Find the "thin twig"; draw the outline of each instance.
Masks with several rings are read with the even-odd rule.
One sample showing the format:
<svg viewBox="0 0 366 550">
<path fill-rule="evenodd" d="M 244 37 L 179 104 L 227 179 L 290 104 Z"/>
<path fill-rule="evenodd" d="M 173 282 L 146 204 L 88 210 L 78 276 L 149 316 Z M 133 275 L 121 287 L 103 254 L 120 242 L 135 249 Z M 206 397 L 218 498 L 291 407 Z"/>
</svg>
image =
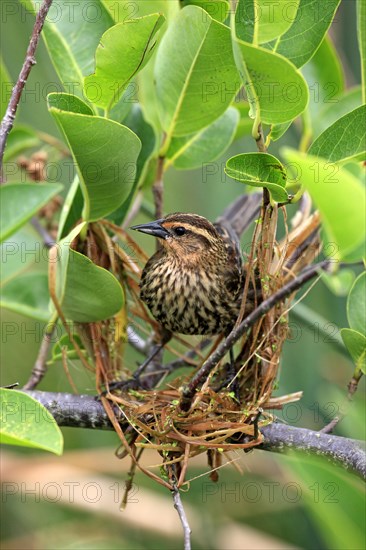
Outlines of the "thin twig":
<svg viewBox="0 0 366 550">
<path fill-rule="evenodd" d="M 36 64 L 35 55 L 41 33 L 44 23 L 53 0 L 44 0 L 37 15 L 23 65 L 16 83 L 12 91 L 11 97 L 5 114 L 1 124 L 0 135 L 0 170 L 1 170 L 7 138 L 14 124 L 15 117 L 22 93 L 31 70 L 32 66 Z"/>
<path fill-rule="evenodd" d="M 329 260 L 324 261 L 306 268 L 295 278 L 264 301 L 245 318 L 238 327 L 233 329 L 226 339 L 222 341 L 215 351 L 206 361 L 199 370 L 192 378 L 188 385 L 183 388 L 180 407 L 183 412 L 189 411 L 193 397 L 196 393 L 197 388 L 204 382 L 209 374 L 230 349 L 249 328 L 253 326 L 256 321 L 264 315 L 278 303 L 282 301 L 304 285 L 307 282 L 318 275 L 320 271 L 326 269 L 329 265 Z"/>
<path fill-rule="evenodd" d="M 50 321 L 46 328 L 36 361 L 33 368 L 29 379 L 24 386 L 23 390 L 32 390 L 36 388 L 43 378 L 47 371 L 46 362 L 49 349 L 52 342 L 53 335 L 56 327 L 57 318 Z"/>
<path fill-rule="evenodd" d="M 332 433 L 335 428 L 342 419 L 346 416 L 349 406 L 358 387 L 359 382 L 363 375 L 361 370 L 356 369 L 352 377 L 352 378 L 348 384 L 348 392 L 343 406 L 339 415 L 335 417 L 325 426 L 319 431 L 325 434 Z"/>
<path fill-rule="evenodd" d="M 212 338 L 206 338 L 200 342 L 199 346 L 190 350 L 182 357 L 180 357 L 162 366 L 162 368 L 166 373 L 170 373 L 179 368 L 188 366 L 189 367 L 195 366 L 192 361 L 198 354 L 198 352 L 203 350 L 212 342 Z"/>
<path fill-rule="evenodd" d="M 164 161 L 164 157 L 159 157 L 157 163 L 157 167 L 156 178 L 153 187 L 153 193 L 155 208 L 155 216 L 157 220 L 163 217 L 163 181 Z"/>
<path fill-rule="evenodd" d="M 49 249 L 57 243 L 55 241 L 48 232 L 42 225 L 37 217 L 33 217 L 31 220 L 31 223 L 34 228 L 42 238 L 45 247 Z"/>
<path fill-rule="evenodd" d="M 143 195 L 140 191 L 136 196 L 131 206 L 127 215 L 123 222 L 121 227 L 125 230 L 128 229 L 131 224 L 133 219 L 137 216 L 140 210 L 143 198 Z"/>
<path fill-rule="evenodd" d="M 325 434 L 311 430 L 289 426 L 285 424 L 275 423 L 259 428 L 264 438 L 259 448 L 268 451 L 283 452 L 290 448 L 310 453 L 321 454 L 333 462 L 346 468 L 351 468 L 360 478 L 366 478 L 366 455 L 363 442 L 347 438 Z M 114 430 L 113 426 L 100 401 L 89 395 L 76 395 L 65 393 L 34 391 L 25 392 L 45 406 L 53 416 L 59 426 L 107 430 Z M 128 425 L 119 408 L 114 406 L 114 410 L 123 430 Z"/>
<path fill-rule="evenodd" d="M 191 534 L 191 530 L 187 518 L 181 499 L 179 490 L 176 486 L 172 491 L 174 507 L 177 511 L 183 528 L 184 536 L 184 550 L 191 550 L 191 539 L 190 541 Z"/>
<path fill-rule="evenodd" d="M 257 147 L 259 152 L 266 153 L 267 153 L 267 149 L 265 145 L 264 137 L 263 132 L 262 126 L 261 122 L 258 126 L 258 136 L 259 136 L 256 140 Z"/>
<path fill-rule="evenodd" d="M 136 332 L 132 326 L 128 326 L 127 331 L 128 343 L 137 351 L 144 355 L 148 355 L 151 350 L 151 343 L 149 340 L 145 340 Z"/>
</svg>

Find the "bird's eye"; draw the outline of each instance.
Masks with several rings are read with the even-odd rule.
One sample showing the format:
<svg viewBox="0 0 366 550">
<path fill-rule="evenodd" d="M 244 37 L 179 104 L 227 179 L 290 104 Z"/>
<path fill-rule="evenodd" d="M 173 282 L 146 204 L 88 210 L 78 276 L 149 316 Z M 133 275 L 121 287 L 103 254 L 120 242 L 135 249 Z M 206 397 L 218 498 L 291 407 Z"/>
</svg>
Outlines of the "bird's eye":
<svg viewBox="0 0 366 550">
<path fill-rule="evenodd" d="M 174 227 L 174 232 L 177 236 L 181 236 L 185 234 L 186 233 L 186 229 L 183 227 L 176 227 L 175 229 Z"/>
</svg>

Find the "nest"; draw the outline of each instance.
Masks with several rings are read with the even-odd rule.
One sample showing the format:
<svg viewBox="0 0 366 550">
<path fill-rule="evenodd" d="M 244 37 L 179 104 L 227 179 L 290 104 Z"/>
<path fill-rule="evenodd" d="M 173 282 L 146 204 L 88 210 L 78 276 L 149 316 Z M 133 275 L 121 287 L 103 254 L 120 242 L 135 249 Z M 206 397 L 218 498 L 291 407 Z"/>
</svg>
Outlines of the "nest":
<svg viewBox="0 0 366 550">
<path fill-rule="evenodd" d="M 162 355 L 158 355 L 147 368 L 139 386 L 128 387 L 108 392 L 109 386 L 115 380 L 130 380 L 134 373 L 123 362 L 128 326 L 146 342 L 159 341 L 160 327 L 150 316 L 139 297 L 139 277 L 147 256 L 123 229 L 105 220 L 89 225 L 87 240 L 83 241 L 81 252 L 86 254 L 97 264 L 111 270 L 121 283 L 128 298 L 122 311 L 112 320 L 80 326 L 79 334 L 89 355 L 95 359 L 97 389 L 101 394 L 106 389 L 107 393 L 102 402 L 121 440 L 120 458 L 130 454 L 133 472 L 137 466 L 148 475 L 169 488 L 182 486 L 186 481 L 186 471 L 190 458 L 206 452 L 213 481 L 223 461 L 232 462 L 230 452 L 243 449 L 248 450 L 262 443 L 260 428 L 274 419 L 268 411 L 301 398 L 301 393 L 272 398 L 272 394 L 278 373 L 283 345 L 288 335 L 288 313 L 294 298 L 294 293 L 277 304 L 258 320 L 236 343 L 234 349 L 235 371 L 228 380 L 228 363 L 223 360 L 216 364 L 202 384 L 196 390 L 187 410 L 181 410 L 182 387 L 189 383 L 193 375 L 212 354 L 224 337 L 199 342 L 176 335 L 165 348 L 176 357 L 167 368 L 161 363 Z M 247 276 L 244 287 L 242 312 L 237 321 L 238 327 L 244 315 L 246 297 L 250 288 L 259 288 L 257 303 L 270 296 L 296 277 L 302 269 L 313 262 L 320 250 L 318 213 L 311 214 L 310 200 L 305 196 L 300 208 L 288 225 L 285 208 L 266 206 L 255 226 L 250 251 L 245 260 Z M 158 462 L 145 469 L 140 464 L 140 457 L 145 449 L 155 449 L 158 454 Z M 277 241 L 278 215 L 283 217 L 285 236 Z M 81 358 L 88 368 L 92 368 L 84 354 Z M 183 365 L 187 367 L 183 373 L 175 367 Z M 160 467 L 161 476 L 153 471 Z"/>
</svg>

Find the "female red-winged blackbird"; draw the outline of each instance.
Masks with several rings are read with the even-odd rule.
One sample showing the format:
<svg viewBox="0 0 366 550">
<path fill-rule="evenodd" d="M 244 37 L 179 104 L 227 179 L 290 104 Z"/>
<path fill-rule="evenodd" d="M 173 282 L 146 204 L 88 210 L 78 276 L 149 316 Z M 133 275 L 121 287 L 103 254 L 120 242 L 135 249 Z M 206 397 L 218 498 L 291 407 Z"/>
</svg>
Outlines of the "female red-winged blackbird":
<svg viewBox="0 0 366 550">
<path fill-rule="evenodd" d="M 160 240 L 161 247 L 148 261 L 143 271 L 140 285 L 141 291 L 141 299 L 147 304 L 153 315 L 167 331 L 193 335 L 212 335 L 229 332 L 239 315 L 244 279 L 244 273 L 239 243 L 239 236 L 259 212 L 260 196 L 257 194 L 241 197 L 232 204 L 214 224 L 200 215 L 185 213 L 174 213 L 155 221 L 131 228 L 154 236 Z M 248 310 L 252 309 L 249 302 Z"/>
</svg>

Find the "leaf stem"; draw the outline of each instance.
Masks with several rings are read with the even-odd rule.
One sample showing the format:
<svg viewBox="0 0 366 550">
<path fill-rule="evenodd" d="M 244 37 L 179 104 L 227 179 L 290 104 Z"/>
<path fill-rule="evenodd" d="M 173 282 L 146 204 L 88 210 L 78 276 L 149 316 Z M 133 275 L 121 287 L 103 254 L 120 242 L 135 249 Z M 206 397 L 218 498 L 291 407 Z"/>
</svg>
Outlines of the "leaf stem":
<svg viewBox="0 0 366 550">
<path fill-rule="evenodd" d="M 57 310 L 53 314 L 46 327 L 38 354 L 37 358 L 34 365 L 30 376 L 27 382 L 22 389 L 29 390 L 34 390 L 41 381 L 45 375 L 47 371 L 47 357 L 50 346 L 52 342 L 52 338 L 57 325 L 58 315 Z"/>
</svg>

